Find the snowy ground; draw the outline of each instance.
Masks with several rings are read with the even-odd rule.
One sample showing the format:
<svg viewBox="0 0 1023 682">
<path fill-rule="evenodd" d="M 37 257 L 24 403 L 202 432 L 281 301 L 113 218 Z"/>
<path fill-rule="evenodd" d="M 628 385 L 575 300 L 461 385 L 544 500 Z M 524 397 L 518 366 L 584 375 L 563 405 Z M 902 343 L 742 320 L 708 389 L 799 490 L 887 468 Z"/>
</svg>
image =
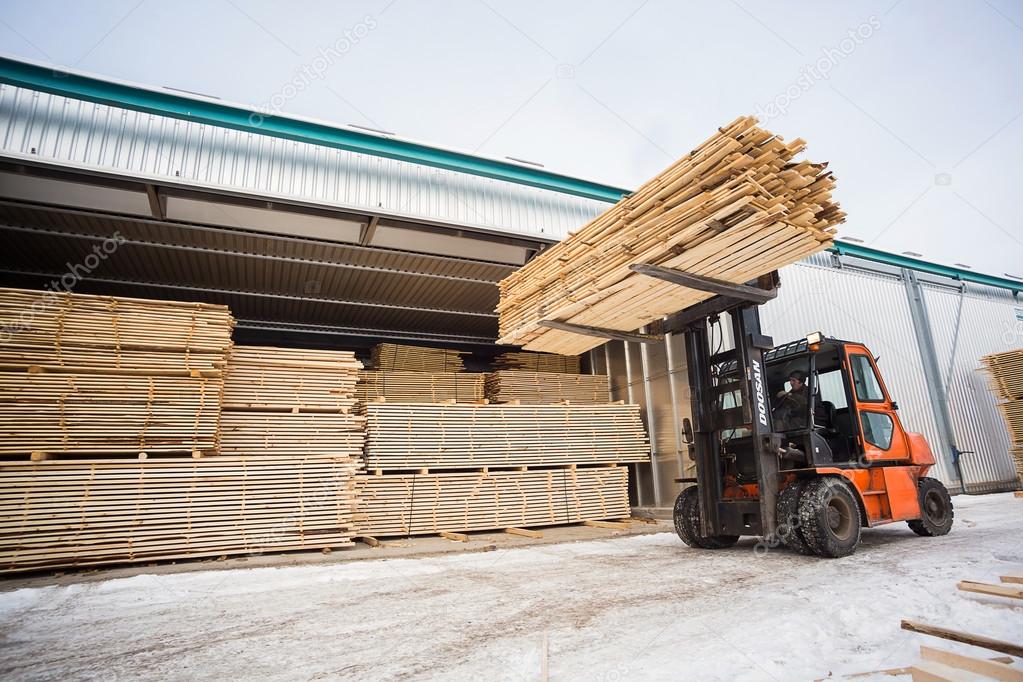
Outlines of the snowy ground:
<svg viewBox="0 0 1023 682">
<path fill-rule="evenodd" d="M 963 647 L 899 630 L 900 618 L 912 618 L 1018 642 L 1023 640 L 1023 605 L 955 590 L 960 578 L 996 582 L 1000 574 L 1023 571 L 1023 500 L 1006 494 L 956 499 L 957 523 L 949 537 L 920 539 L 903 524 L 865 532 L 859 553 L 837 561 L 802 557 L 778 550 L 759 557 L 748 540 L 730 551 L 691 551 L 671 533 L 471 554 L 280 568 L 194 572 L 22 589 L 0 594 L 0 679 L 278 679 L 282 680 L 422 678 L 540 680 L 545 658 L 551 679 L 805 680 L 899 666 L 915 661 L 920 641 L 968 651 Z"/>
</svg>

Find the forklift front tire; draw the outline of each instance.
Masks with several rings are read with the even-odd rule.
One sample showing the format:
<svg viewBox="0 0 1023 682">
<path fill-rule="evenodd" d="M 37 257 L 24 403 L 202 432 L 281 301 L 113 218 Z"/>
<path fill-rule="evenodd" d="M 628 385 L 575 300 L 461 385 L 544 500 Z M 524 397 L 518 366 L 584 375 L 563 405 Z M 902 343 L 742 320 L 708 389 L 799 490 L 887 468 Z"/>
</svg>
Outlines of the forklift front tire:
<svg viewBox="0 0 1023 682">
<path fill-rule="evenodd" d="M 738 536 L 725 535 L 707 536 L 702 535 L 701 528 L 698 490 L 697 486 L 692 486 L 680 492 L 675 502 L 673 513 L 673 518 L 676 531 L 681 540 L 690 547 L 705 549 L 721 549 L 733 546 L 738 540 Z"/>
<path fill-rule="evenodd" d="M 858 503 L 850 487 L 841 479 L 826 476 L 810 480 L 801 494 L 799 504 L 799 516 L 802 535 L 809 547 L 821 557 L 836 558 L 853 554 L 859 545 L 861 532 L 861 521 Z"/>
<path fill-rule="evenodd" d="M 777 510 L 778 536 L 784 546 L 803 555 L 811 555 L 815 554 L 814 550 L 808 545 L 802 534 L 799 512 L 799 503 L 806 484 L 805 480 L 795 480 L 783 489 L 779 494 L 777 504 Z"/>
<path fill-rule="evenodd" d="M 918 480 L 918 495 L 921 519 L 908 521 L 909 528 L 918 535 L 931 537 L 944 535 L 948 533 L 952 527 L 954 516 L 953 506 L 950 495 L 942 482 L 933 478 L 923 477 Z"/>
</svg>

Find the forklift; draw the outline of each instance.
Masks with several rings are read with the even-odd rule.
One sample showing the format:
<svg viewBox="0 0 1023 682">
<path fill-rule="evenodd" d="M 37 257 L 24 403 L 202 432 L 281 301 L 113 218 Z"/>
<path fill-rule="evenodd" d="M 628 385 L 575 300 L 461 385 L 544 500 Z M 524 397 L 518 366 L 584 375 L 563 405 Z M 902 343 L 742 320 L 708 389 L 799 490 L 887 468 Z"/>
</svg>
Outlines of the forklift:
<svg viewBox="0 0 1023 682">
<path fill-rule="evenodd" d="M 663 320 L 652 331 L 684 334 L 693 418 L 683 420 L 682 428 L 697 477 L 675 479 L 681 483 L 695 483 L 679 493 L 673 511 L 676 533 L 690 548 L 719 549 L 734 546 L 741 536 L 760 536 L 767 547 L 782 545 L 803 554 L 834 558 L 853 554 L 859 545 L 861 529 L 904 520 L 920 536 L 940 536 L 950 532 L 954 514 L 950 495 L 940 480 L 925 476 L 936 460 L 923 435 L 905 431 L 873 356 L 863 344 L 824 336 L 820 331 L 779 347 L 761 333 L 758 306 L 776 297 L 779 281 L 777 272 L 742 285 L 648 264 L 632 265 L 635 272 L 714 294 L 710 298 Z M 726 344 L 722 318 L 728 318 L 731 341 Z"/>
</svg>

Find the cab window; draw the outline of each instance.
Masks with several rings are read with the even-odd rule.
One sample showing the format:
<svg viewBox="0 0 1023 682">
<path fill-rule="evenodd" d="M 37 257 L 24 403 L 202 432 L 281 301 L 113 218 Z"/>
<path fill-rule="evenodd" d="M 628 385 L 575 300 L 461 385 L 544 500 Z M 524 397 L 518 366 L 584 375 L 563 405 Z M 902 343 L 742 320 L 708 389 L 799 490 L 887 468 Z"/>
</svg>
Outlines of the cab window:
<svg viewBox="0 0 1023 682">
<path fill-rule="evenodd" d="M 854 387 L 857 399 L 861 402 L 883 402 L 885 397 L 876 374 L 868 356 L 861 354 L 854 354 L 850 357 Z"/>
<path fill-rule="evenodd" d="M 893 434 L 893 420 L 889 414 L 878 412 L 862 411 L 861 416 L 862 430 L 865 441 L 883 450 L 888 450 L 891 445 Z"/>
</svg>

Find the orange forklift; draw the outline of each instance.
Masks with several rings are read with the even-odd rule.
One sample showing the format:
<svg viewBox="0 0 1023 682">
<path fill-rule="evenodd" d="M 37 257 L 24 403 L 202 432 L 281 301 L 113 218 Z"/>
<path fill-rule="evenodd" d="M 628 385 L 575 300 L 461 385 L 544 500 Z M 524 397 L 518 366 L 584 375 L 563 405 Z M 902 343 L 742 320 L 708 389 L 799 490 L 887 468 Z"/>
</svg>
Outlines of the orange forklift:
<svg viewBox="0 0 1023 682">
<path fill-rule="evenodd" d="M 861 529 L 904 520 L 921 537 L 948 534 L 954 521 L 950 493 L 939 480 L 926 476 L 935 459 L 923 435 L 904 431 L 896 403 L 889 394 L 877 368 L 877 360 L 863 344 L 812 334 L 804 339 L 778 346 L 761 333 L 758 306 L 777 296 L 778 272 L 743 286 L 653 265 L 634 265 L 633 271 L 714 294 L 711 298 L 663 320 L 658 331 L 684 334 L 694 425 L 687 417 L 682 425 L 691 458 L 696 462 L 696 478 L 676 480 L 697 485 L 684 488 L 674 504 L 674 524 L 680 539 L 692 548 L 717 549 L 733 546 L 741 536 L 760 536 L 768 546 L 781 544 L 801 553 L 837 558 L 851 554 L 859 547 Z M 722 316 L 727 314 L 731 334 L 722 329 Z"/>
</svg>

